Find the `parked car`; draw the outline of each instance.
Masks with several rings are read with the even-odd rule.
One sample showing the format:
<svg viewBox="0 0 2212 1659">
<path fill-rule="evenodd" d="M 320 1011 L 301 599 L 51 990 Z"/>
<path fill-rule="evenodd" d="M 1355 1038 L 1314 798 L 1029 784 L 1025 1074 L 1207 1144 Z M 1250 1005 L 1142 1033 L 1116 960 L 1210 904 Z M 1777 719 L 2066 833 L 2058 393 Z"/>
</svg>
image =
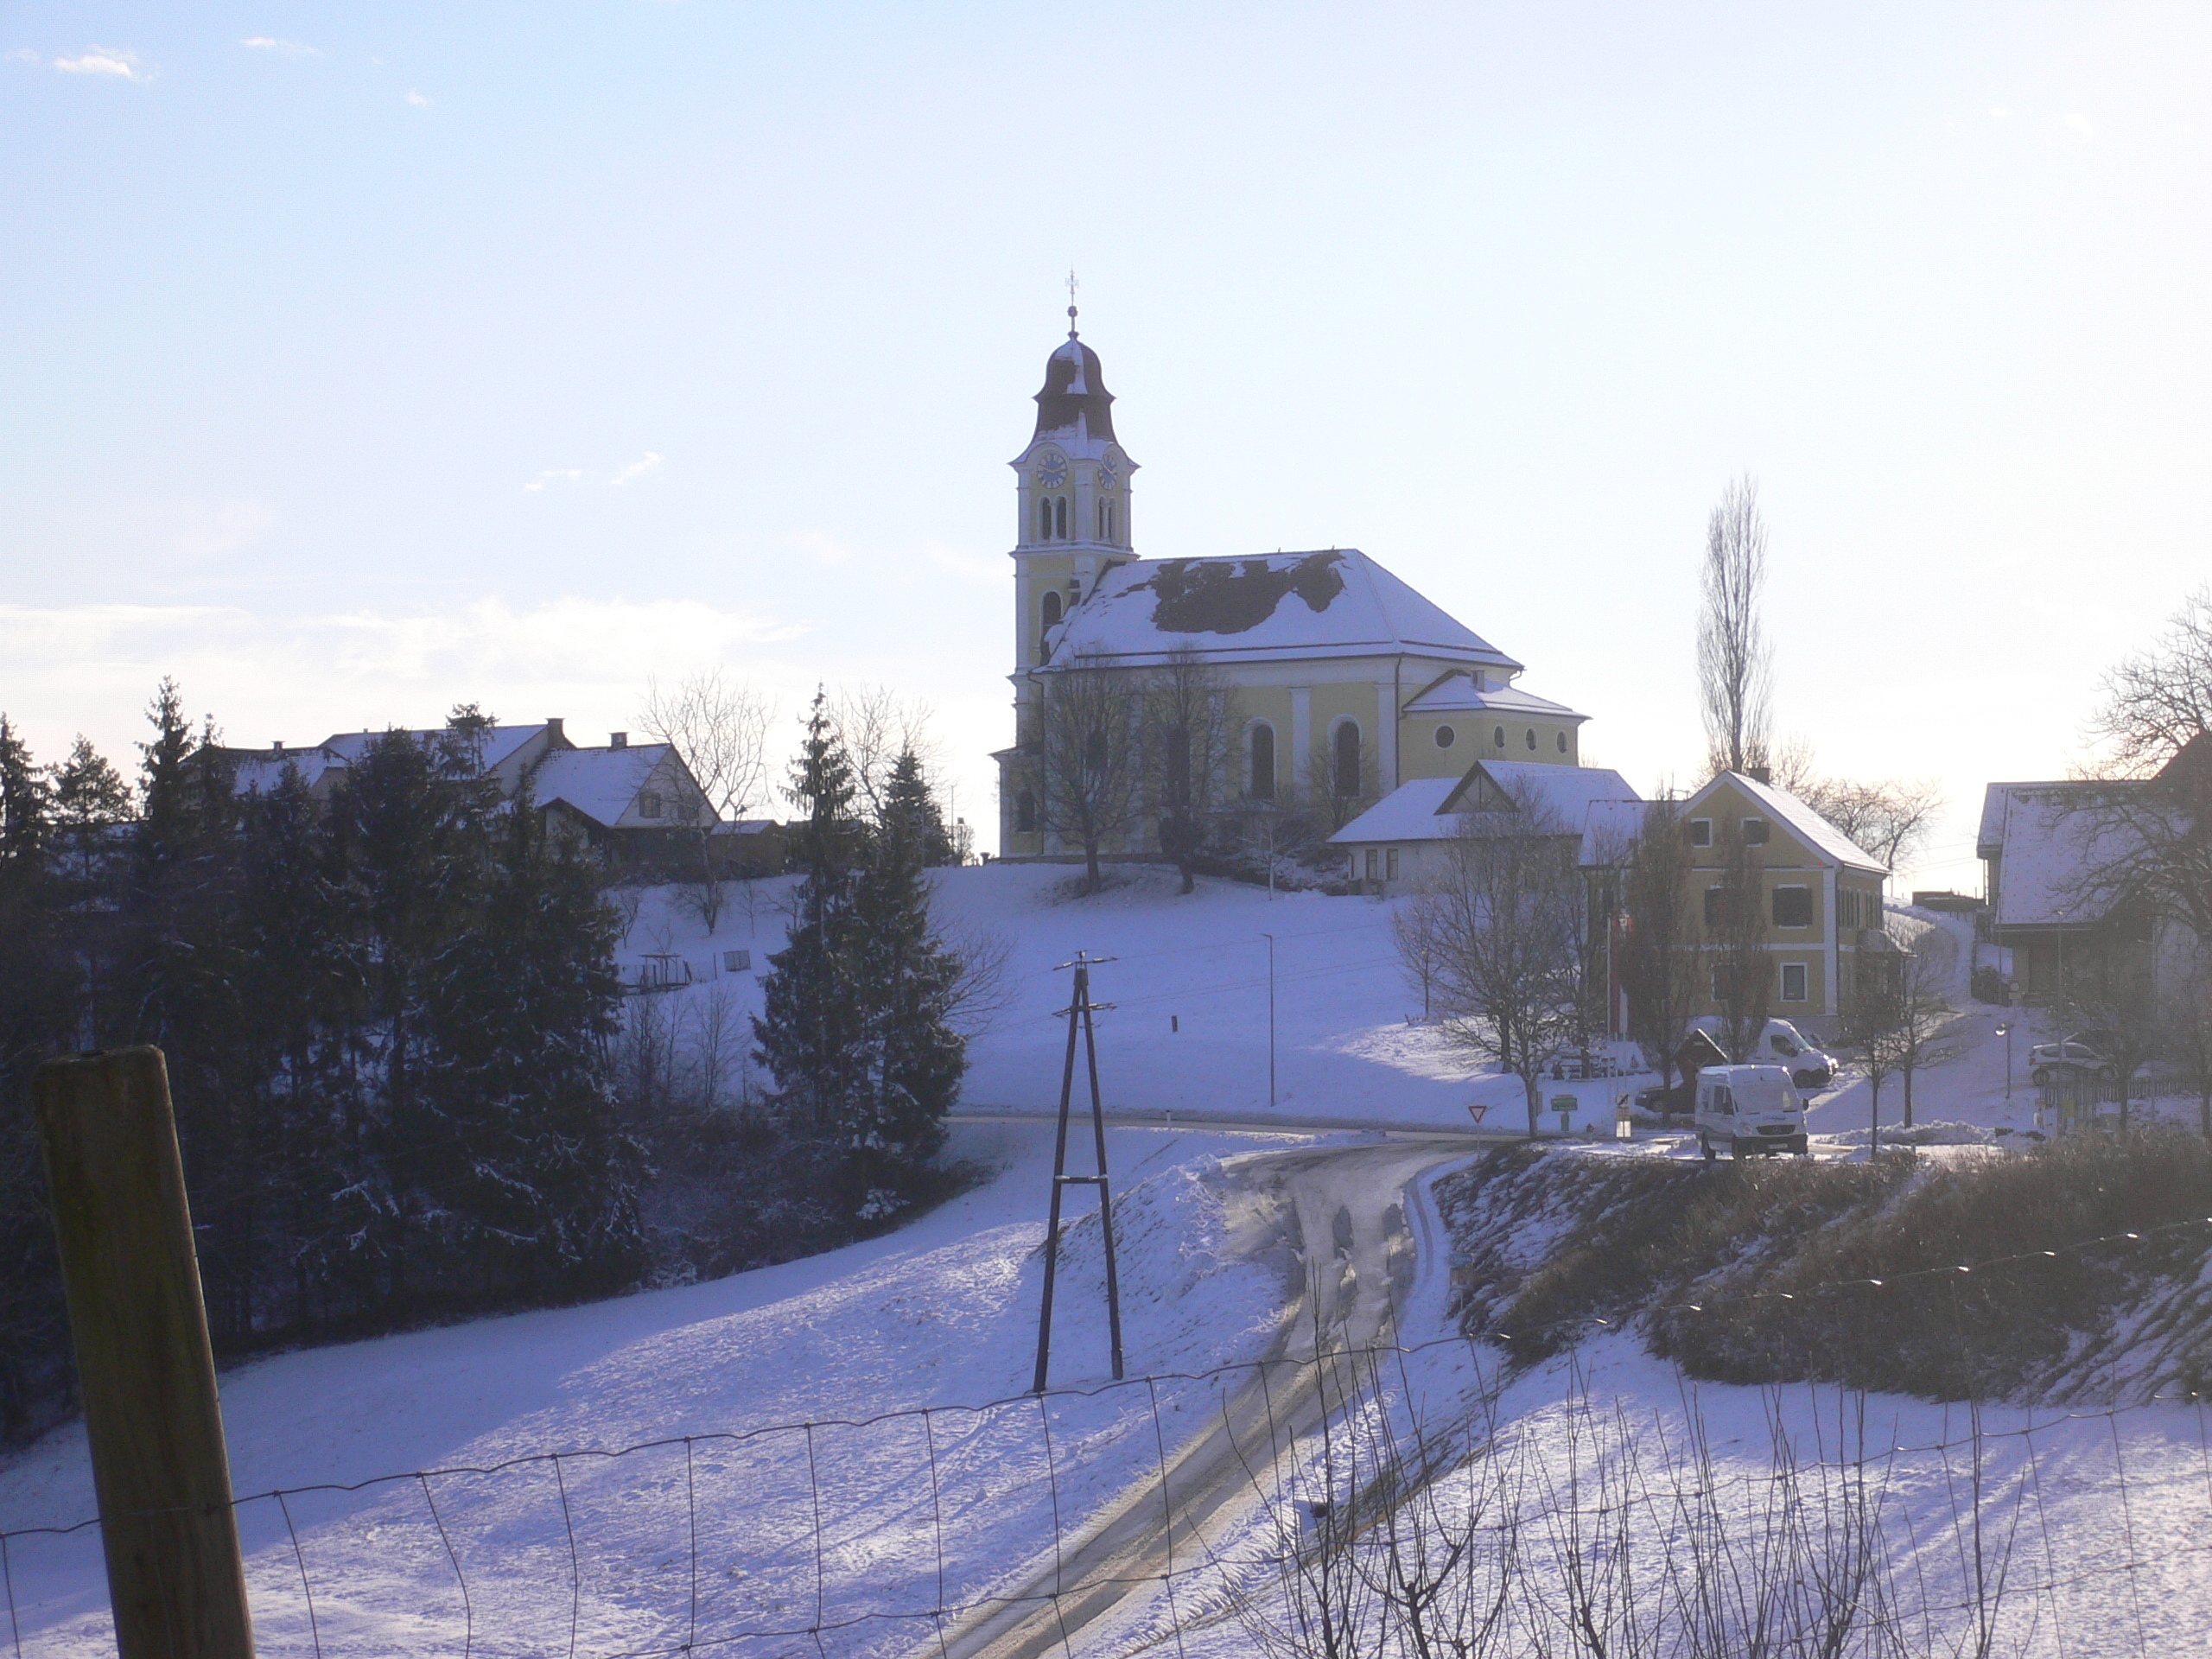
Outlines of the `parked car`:
<svg viewBox="0 0 2212 1659">
<path fill-rule="evenodd" d="M 1637 1091 L 1633 1103 L 1637 1110 L 1656 1114 L 1687 1114 L 1694 1109 L 1694 1086 L 1685 1080 L 1670 1086 L 1651 1085 Z"/>
<path fill-rule="evenodd" d="M 1708 1067 L 1698 1075 L 1695 1123 L 1700 1148 L 1707 1161 L 1716 1160 L 1719 1147 L 1726 1145 L 1732 1160 L 1784 1153 L 1809 1155 L 1802 1098 L 1784 1067 L 1763 1064 Z"/>
<path fill-rule="evenodd" d="M 1802 1090 L 1827 1087 L 1840 1068 L 1839 1061 L 1821 1049 L 1789 1020 L 1771 1018 L 1766 1021 L 1750 1054 L 1739 1058 L 1739 1064 L 1780 1065 L 1789 1071 L 1791 1083 Z M 1714 1016 L 1702 1016 L 1693 1024 L 1725 1046 L 1725 1022 Z"/>
<path fill-rule="evenodd" d="M 2091 1040 L 2095 1033 L 2079 1033 L 2068 1035 L 2056 1043 L 2034 1045 L 2028 1056 L 2031 1081 L 2039 1085 L 2051 1082 L 2063 1074 L 2070 1072 L 2107 1078 L 2116 1074 L 2113 1065 Z"/>
</svg>

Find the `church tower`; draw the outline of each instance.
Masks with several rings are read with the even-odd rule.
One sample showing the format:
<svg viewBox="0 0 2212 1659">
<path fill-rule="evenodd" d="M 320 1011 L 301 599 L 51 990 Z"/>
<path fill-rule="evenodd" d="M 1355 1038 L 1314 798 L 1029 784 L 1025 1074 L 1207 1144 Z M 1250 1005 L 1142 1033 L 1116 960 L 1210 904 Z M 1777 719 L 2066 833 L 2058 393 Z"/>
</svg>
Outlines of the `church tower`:
<svg viewBox="0 0 2212 1659">
<path fill-rule="evenodd" d="M 1077 337 L 1076 306 L 1070 305 L 1068 340 L 1048 357 L 1044 388 L 1034 397 L 1039 412 L 1029 446 L 1010 464 L 1017 473 L 1016 610 L 1015 675 L 1044 661 L 1048 635 L 1071 607 L 1090 594 L 1103 574 L 1132 557 L 1129 521 L 1131 475 L 1137 467 L 1115 440 L 1110 408 L 1114 397 L 1104 387 L 1099 357 Z"/>
</svg>

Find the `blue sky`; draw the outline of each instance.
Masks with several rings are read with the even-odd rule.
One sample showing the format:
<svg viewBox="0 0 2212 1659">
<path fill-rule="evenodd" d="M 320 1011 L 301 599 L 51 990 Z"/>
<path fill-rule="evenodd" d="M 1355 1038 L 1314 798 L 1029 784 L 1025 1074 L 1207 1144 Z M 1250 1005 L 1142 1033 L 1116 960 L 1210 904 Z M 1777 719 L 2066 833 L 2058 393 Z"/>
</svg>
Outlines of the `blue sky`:
<svg viewBox="0 0 2212 1659">
<path fill-rule="evenodd" d="M 460 700 L 592 733 L 632 725 L 645 680 L 720 661 L 798 707 L 815 682 L 889 683 L 931 701 L 966 815 L 990 821 L 988 751 L 1007 738 L 1012 474 L 1073 267 L 1138 478 L 1135 537 L 1154 556 L 1357 544 L 1530 665 L 1523 683 L 1591 712 L 1586 753 L 1646 786 L 1694 768 L 1694 574 L 1706 511 L 1731 475 L 1756 474 L 1770 521 L 1780 721 L 1845 772 L 1941 774 L 1953 796 L 1938 875 L 1967 881 L 1980 783 L 2068 766 L 2101 671 L 2212 572 L 2212 368 L 2204 296 L 2212 293 L 2212 14 L 2202 6 L 741 6 L 637 1 L 571 6 L 0 5 L 0 704 L 51 754 L 79 729 L 125 756 L 152 681 L 166 671 L 240 743 L 436 718 Z"/>
</svg>

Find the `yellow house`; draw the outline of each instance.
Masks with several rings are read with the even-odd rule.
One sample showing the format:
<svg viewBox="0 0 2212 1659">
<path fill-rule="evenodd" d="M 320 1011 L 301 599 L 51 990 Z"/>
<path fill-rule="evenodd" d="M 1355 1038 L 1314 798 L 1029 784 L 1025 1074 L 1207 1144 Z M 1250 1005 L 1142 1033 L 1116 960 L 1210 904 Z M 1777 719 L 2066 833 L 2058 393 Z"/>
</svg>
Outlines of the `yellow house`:
<svg viewBox="0 0 2212 1659">
<path fill-rule="evenodd" d="M 1050 676 L 1077 667 L 1145 677 L 1179 655 L 1198 659 L 1227 690 L 1234 777 L 1224 780 L 1229 801 L 1270 807 L 1333 801 L 1345 817 L 1416 779 L 1461 779 L 1478 759 L 1575 767 L 1583 715 L 1517 685 L 1523 667 L 1357 549 L 1163 560 L 1139 559 L 1132 550 L 1131 481 L 1137 465 L 1118 444 L 1098 357 L 1073 329 L 1049 358 L 1032 441 L 1017 458 L 1014 671 L 1016 742 L 999 753 L 1001 856 L 1046 859 L 1070 855 L 1048 827 L 1033 756 L 1040 690 Z M 1141 825 L 1117 851 L 1146 851 L 1153 831 Z"/>
<path fill-rule="evenodd" d="M 1794 795 L 1746 774 L 1723 772 L 1692 795 L 1679 810 L 1692 857 L 1693 918 L 1713 903 L 1706 895 L 1719 887 L 1732 835 L 1740 835 L 1758 869 L 1767 951 L 1774 963 L 1767 1001 L 1770 1016 L 1810 1023 L 1815 1030 L 1840 1018 L 1863 952 L 1888 951 L 1882 899 L 1887 868 Z M 1711 984 L 1700 978 L 1698 1014 L 1719 1014 Z"/>
</svg>

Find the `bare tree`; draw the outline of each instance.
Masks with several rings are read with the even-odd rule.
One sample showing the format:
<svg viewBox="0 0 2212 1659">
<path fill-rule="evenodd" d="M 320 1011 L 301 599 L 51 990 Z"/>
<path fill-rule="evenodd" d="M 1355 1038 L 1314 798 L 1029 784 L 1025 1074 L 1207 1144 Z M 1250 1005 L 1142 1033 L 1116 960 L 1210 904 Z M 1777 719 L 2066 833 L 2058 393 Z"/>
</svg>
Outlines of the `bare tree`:
<svg viewBox="0 0 2212 1659">
<path fill-rule="evenodd" d="M 1208 840 L 1212 820 L 1234 771 L 1226 682 L 1197 652 L 1181 646 L 1149 677 L 1143 701 L 1146 808 L 1155 820 L 1160 850 L 1178 867 L 1185 894 L 1193 891 L 1197 861 Z"/>
<path fill-rule="evenodd" d="M 1884 1084 L 1898 1071 L 1900 1042 L 1897 985 L 1886 961 L 1870 963 L 1862 952 L 1843 1007 L 1844 1047 L 1868 1079 L 1871 1092 L 1870 1159 L 1878 1151 L 1880 1096 Z"/>
<path fill-rule="evenodd" d="M 849 760 L 859 804 L 871 823 L 880 823 L 892 778 L 902 754 L 912 752 L 932 780 L 941 770 L 938 747 L 929 728 L 934 712 L 928 703 L 886 687 L 864 685 L 839 690 L 829 702 L 830 718 Z"/>
<path fill-rule="evenodd" d="M 1099 855 L 1106 843 L 1124 835 L 1134 825 L 1141 800 L 1141 692 L 1127 677 L 1080 658 L 1073 666 L 1039 676 L 1035 753 L 1042 785 L 1041 819 L 1061 841 L 1082 846 L 1085 860 L 1084 893 L 1096 893 L 1103 881 Z"/>
<path fill-rule="evenodd" d="M 717 669 L 688 677 L 671 690 L 651 681 L 639 725 L 651 741 L 670 746 L 687 768 L 699 795 L 674 802 L 677 818 L 696 844 L 696 905 L 711 937 L 721 914 L 723 872 L 715 861 L 713 837 L 717 824 L 743 817 L 746 809 L 766 796 L 769 769 L 766 742 L 774 711 L 769 700 L 742 684 L 730 686 Z"/>
<path fill-rule="evenodd" d="M 1430 960 L 1447 1041 L 1493 1061 L 1522 1083 L 1530 1137 L 1537 1134 L 1542 1069 L 1572 1044 L 1581 1022 L 1580 969 L 1591 914 L 1584 880 L 1576 862 L 1578 841 L 1539 798 L 1517 798 L 1518 811 L 1463 813 L 1456 833 L 1439 846 L 1439 861 L 1405 906 L 1408 918 L 1398 937 L 1408 960 Z"/>
<path fill-rule="evenodd" d="M 1732 1058 L 1741 1063 L 1754 1052 L 1765 1027 L 1775 969 L 1768 945 L 1767 906 L 1763 858 L 1734 823 L 1719 829 L 1723 861 L 1700 897 L 1703 962 L 1710 976 L 1712 995 L 1723 1027 L 1724 1043 Z"/>
<path fill-rule="evenodd" d="M 1903 1127 L 1909 1128 L 1914 1124 L 1913 1087 L 1916 1071 L 1952 1063 L 1963 1057 L 1971 1045 L 1959 1026 L 1959 1011 L 1950 998 L 1957 971 L 1957 947 L 1953 937 L 1940 926 L 1926 925 L 1916 934 L 1893 923 L 1889 933 L 1904 954 L 1897 966 L 1895 997 L 1894 1053 L 1903 1090 Z"/>
<path fill-rule="evenodd" d="M 1771 652 L 1759 613 L 1767 568 L 1767 538 L 1754 480 L 1747 477 L 1731 483 L 1710 516 L 1701 577 L 1701 606 L 1697 639 L 1697 656 L 1703 717 L 1712 770 L 1742 772 L 1768 764 L 1771 690 Z"/>
<path fill-rule="evenodd" d="M 2165 1036 L 2164 1049 L 2177 1078 L 2199 1101 L 2201 1133 L 2212 1141 L 2212 952 L 2191 942 L 2185 963 L 2180 965 L 2161 998 L 2161 1023 Z"/>
<path fill-rule="evenodd" d="M 2080 1033 L 2110 1063 L 2122 1130 L 2130 1127 L 2133 1082 L 2159 1053 L 2165 1033 L 2154 990 L 2151 956 L 2126 912 L 2101 922 L 2069 960 L 2056 1001 L 2062 1020 Z"/>
<path fill-rule="evenodd" d="M 1620 950 L 1619 970 L 1628 998 L 1631 1035 L 1656 1055 L 1665 1084 L 1671 1089 L 1675 1078 L 1675 1058 L 1688 1033 L 1699 994 L 1698 926 L 1691 912 L 1693 860 L 1676 802 L 1661 799 L 1648 805 L 1637 839 L 1628 853 L 1621 891 L 1627 924 Z"/>
</svg>

